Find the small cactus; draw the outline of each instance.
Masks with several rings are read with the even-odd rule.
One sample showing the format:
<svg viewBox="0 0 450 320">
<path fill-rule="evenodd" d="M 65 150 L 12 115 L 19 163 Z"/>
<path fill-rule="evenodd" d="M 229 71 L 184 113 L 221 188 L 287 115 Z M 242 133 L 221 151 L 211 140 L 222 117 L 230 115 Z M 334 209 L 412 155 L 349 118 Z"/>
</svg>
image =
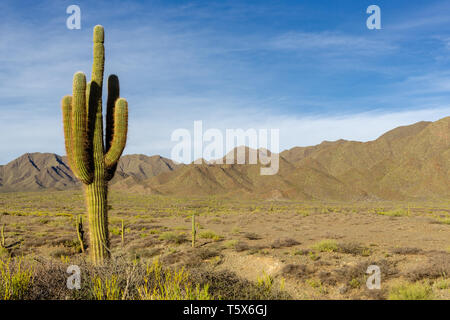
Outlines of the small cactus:
<svg viewBox="0 0 450 320">
<path fill-rule="evenodd" d="M 194 248 L 195 246 L 196 234 L 195 217 L 195 212 L 192 216 L 192 247 Z"/>
<path fill-rule="evenodd" d="M 80 214 L 76 219 L 76 228 L 77 234 L 81 249 L 82 253 L 85 253 L 84 236 L 84 231 L 83 226 L 82 217 Z"/>
<path fill-rule="evenodd" d="M 0 247 L 5 248 L 6 248 L 5 234 L 4 231 L 5 225 L 2 225 L 1 230 L 1 234 Z"/>
<path fill-rule="evenodd" d="M 124 221 L 122 218 L 121 223 L 121 242 L 123 248 L 124 245 L 124 236 L 125 232 Z"/>
<path fill-rule="evenodd" d="M 91 260 L 95 264 L 101 264 L 110 256 L 109 245 L 108 220 L 107 212 L 108 208 L 107 202 L 108 183 L 114 176 L 118 161 L 125 147 L 127 137 L 128 117 L 128 105 L 126 100 L 119 97 L 119 84 L 118 77 L 114 75 L 108 77 L 108 88 L 105 141 L 103 131 L 102 96 L 104 65 L 104 28 L 98 25 L 94 27 L 93 43 L 93 59 L 92 78 L 90 82 L 86 84 L 86 76 L 81 72 L 77 72 L 73 78 L 73 96 L 65 96 L 62 101 L 62 108 L 66 151 L 69 164 L 74 174 L 84 185 L 88 213 L 90 249 Z"/>
</svg>

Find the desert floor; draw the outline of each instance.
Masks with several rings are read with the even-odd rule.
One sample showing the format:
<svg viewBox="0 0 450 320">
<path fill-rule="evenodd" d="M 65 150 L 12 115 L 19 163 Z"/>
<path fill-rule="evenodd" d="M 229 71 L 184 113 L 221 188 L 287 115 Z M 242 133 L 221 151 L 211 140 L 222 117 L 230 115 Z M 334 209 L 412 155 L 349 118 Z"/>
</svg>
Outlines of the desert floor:
<svg viewBox="0 0 450 320">
<path fill-rule="evenodd" d="M 295 299 L 360 299 L 417 298 L 450 299 L 450 201 L 424 202 L 371 202 L 337 203 L 314 201 L 243 201 L 215 198 L 182 199 L 163 196 L 149 196 L 112 192 L 110 197 L 109 225 L 112 255 L 123 259 L 150 262 L 156 258 L 165 266 L 185 267 L 189 270 L 204 269 L 213 272 L 229 271 L 251 283 L 265 283 L 285 294 L 280 296 Z M 3 254 L 34 260 L 45 259 L 61 261 L 68 264 L 82 256 L 75 228 L 75 215 L 83 215 L 87 235 L 88 229 L 82 190 L 56 192 L 0 193 L 0 224 L 5 226 L 4 233 L 8 252 Z M 366 285 L 368 265 L 378 265 L 381 272 L 381 289 L 369 290 Z M 195 213 L 197 234 L 195 249 L 191 245 L 191 217 Z M 121 238 L 122 220 L 125 230 L 123 246 Z"/>
</svg>

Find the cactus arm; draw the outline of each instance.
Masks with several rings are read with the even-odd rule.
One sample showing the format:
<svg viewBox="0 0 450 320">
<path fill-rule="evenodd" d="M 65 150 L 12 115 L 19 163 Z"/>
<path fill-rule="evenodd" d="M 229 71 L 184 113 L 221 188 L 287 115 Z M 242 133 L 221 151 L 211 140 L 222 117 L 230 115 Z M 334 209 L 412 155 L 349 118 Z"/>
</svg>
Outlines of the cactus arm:
<svg viewBox="0 0 450 320">
<path fill-rule="evenodd" d="M 63 96 L 62 103 L 63 125 L 64 131 L 65 147 L 68 160 L 70 167 L 73 167 L 72 148 L 71 141 L 72 143 L 72 133 L 71 120 L 72 110 L 71 112 L 72 96 L 68 95 L 64 97 Z"/>
<path fill-rule="evenodd" d="M 113 137 L 114 123 L 114 114 L 115 104 L 116 100 L 120 97 L 120 91 L 119 80 L 116 75 L 110 75 L 108 78 L 108 93 L 107 102 L 106 121 L 105 144 L 105 152 L 108 152 L 111 146 L 112 141 Z"/>
<path fill-rule="evenodd" d="M 72 139 L 71 145 L 72 149 L 73 170 L 75 175 L 85 184 L 90 184 L 93 179 L 93 173 L 90 164 L 91 162 L 86 149 L 88 137 L 87 136 L 86 113 L 86 79 L 84 73 L 79 72 L 74 75 L 73 84 L 72 113 L 72 131 L 71 135 Z"/>
<path fill-rule="evenodd" d="M 89 113 L 93 117 L 91 126 L 93 130 L 92 136 L 93 142 L 92 146 L 95 174 L 96 177 L 99 181 L 104 179 L 104 166 L 103 159 L 104 155 L 103 134 L 102 96 L 103 75 L 104 69 L 104 62 L 105 58 L 104 53 L 104 30 L 102 26 L 98 25 L 94 27 L 93 40 L 93 58 L 92 77 L 89 95 Z"/>
<path fill-rule="evenodd" d="M 102 26 L 98 25 L 94 27 L 93 42 L 94 42 L 93 53 L 93 60 L 92 77 L 92 81 L 97 83 L 101 91 L 103 83 L 104 62 L 105 58 L 104 53 L 104 30 Z M 101 99 L 101 93 L 100 96 Z"/>
<path fill-rule="evenodd" d="M 105 165 L 108 169 L 115 165 L 118 161 L 125 147 L 127 138 L 128 116 L 128 105 L 126 100 L 120 97 L 115 104 L 113 136 L 110 149 L 105 156 Z"/>
</svg>

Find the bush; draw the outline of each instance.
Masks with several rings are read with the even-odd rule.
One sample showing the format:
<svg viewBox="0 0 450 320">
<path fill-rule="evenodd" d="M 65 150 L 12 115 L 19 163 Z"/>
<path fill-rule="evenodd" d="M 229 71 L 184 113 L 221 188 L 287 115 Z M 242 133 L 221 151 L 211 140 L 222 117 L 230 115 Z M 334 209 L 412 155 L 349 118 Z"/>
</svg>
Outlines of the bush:
<svg viewBox="0 0 450 320">
<path fill-rule="evenodd" d="M 405 210 L 401 209 L 395 209 L 397 210 L 379 211 L 375 212 L 380 215 L 382 215 L 394 217 L 409 216 L 409 212 Z"/>
<path fill-rule="evenodd" d="M 432 299 L 432 288 L 428 285 L 420 283 L 406 283 L 395 286 L 390 290 L 389 295 L 389 300 L 428 300 Z"/>
<path fill-rule="evenodd" d="M 9 300 L 21 300 L 25 298 L 31 287 L 33 282 L 32 272 L 32 268 L 30 266 L 29 268 L 25 267 L 21 258 L 12 260 L 11 257 L 5 261 L 0 260 L 0 299 Z"/>
<path fill-rule="evenodd" d="M 163 232 L 159 237 L 160 240 L 164 240 L 169 242 L 173 242 L 179 244 L 187 240 L 184 234 L 178 234 L 171 232 Z"/>
<path fill-rule="evenodd" d="M 204 231 L 199 234 L 199 238 L 206 239 L 210 239 L 214 241 L 218 241 L 222 239 L 223 237 L 219 235 L 218 235 L 212 231 Z"/>
<path fill-rule="evenodd" d="M 139 299 L 144 300 L 211 300 L 214 298 L 208 293 L 209 288 L 208 284 L 201 287 L 199 283 L 194 287 L 191 282 L 188 281 L 189 274 L 183 268 L 179 270 L 164 270 L 158 260 L 155 260 L 152 266 L 147 266 L 146 274 L 144 278 L 144 284 L 138 287 Z"/>
<path fill-rule="evenodd" d="M 338 244 L 333 240 L 323 240 L 313 246 L 313 249 L 318 251 L 321 252 L 334 252 L 338 251 Z"/>
</svg>

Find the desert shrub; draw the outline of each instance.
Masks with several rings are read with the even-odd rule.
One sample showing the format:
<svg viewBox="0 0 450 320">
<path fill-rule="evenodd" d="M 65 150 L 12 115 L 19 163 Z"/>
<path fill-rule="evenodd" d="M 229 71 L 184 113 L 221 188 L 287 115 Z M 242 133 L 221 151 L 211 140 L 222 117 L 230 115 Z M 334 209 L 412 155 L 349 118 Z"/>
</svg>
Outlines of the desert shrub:
<svg viewBox="0 0 450 320">
<path fill-rule="evenodd" d="M 199 233 L 199 238 L 205 239 L 209 239 L 214 241 L 218 241 L 223 239 L 223 237 L 219 235 L 218 236 L 215 232 L 208 230 L 207 230 Z"/>
<path fill-rule="evenodd" d="M 29 291 L 32 285 L 33 281 L 33 275 L 32 268 L 24 265 L 22 258 L 15 259 L 9 258 L 6 261 L 0 260 L 0 299 L 9 300 L 21 300 L 25 298 Z"/>
<path fill-rule="evenodd" d="M 92 280 L 93 285 L 92 292 L 93 295 L 96 300 L 120 300 L 123 294 L 123 290 L 119 286 L 117 281 L 117 277 L 118 276 L 114 275 L 109 278 L 103 278 L 103 279 L 99 276 L 94 277 Z"/>
<path fill-rule="evenodd" d="M 258 234 L 250 232 L 244 234 L 244 237 L 249 240 L 258 240 L 262 238 L 258 235 Z"/>
<path fill-rule="evenodd" d="M 429 300 L 433 298 L 432 289 L 428 284 L 418 283 L 406 283 L 397 285 L 392 287 L 389 292 L 388 299 L 391 300 Z"/>
<path fill-rule="evenodd" d="M 405 255 L 410 254 L 417 254 L 421 252 L 421 249 L 417 248 L 407 247 L 398 247 L 400 248 L 395 248 L 390 251 L 394 254 L 401 254 Z"/>
<path fill-rule="evenodd" d="M 339 243 L 338 245 L 338 249 L 337 251 L 348 254 L 366 256 L 370 255 L 370 249 L 358 243 L 352 242 L 347 242 L 345 243 Z"/>
<path fill-rule="evenodd" d="M 285 238 L 283 239 L 278 239 L 273 242 L 272 243 L 270 246 L 272 248 L 276 248 L 289 247 L 294 246 L 300 244 L 299 242 L 294 239 L 290 238 Z"/>
<path fill-rule="evenodd" d="M 188 279 L 189 275 L 184 268 L 178 270 L 164 269 L 157 259 L 151 266 L 147 266 L 146 274 L 144 277 L 144 284 L 138 287 L 139 299 L 146 300 L 211 300 L 213 297 L 208 293 L 209 285 L 201 286 L 198 284 L 194 287 Z"/>
<path fill-rule="evenodd" d="M 234 246 L 234 250 L 238 252 L 243 252 L 241 251 L 249 250 L 250 248 L 250 247 L 247 243 L 242 241 L 238 241 Z"/>
<path fill-rule="evenodd" d="M 51 257 L 55 258 L 60 259 L 63 257 L 65 257 L 70 256 L 74 254 L 74 251 L 68 248 L 64 247 L 59 247 L 51 250 L 50 255 Z"/>
<path fill-rule="evenodd" d="M 265 292 L 269 293 L 272 291 L 273 287 L 274 281 L 273 277 L 269 275 L 265 272 L 263 272 L 263 274 L 257 278 L 257 285 Z"/>
<path fill-rule="evenodd" d="M 173 242 L 179 244 L 187 240 L 184 234 L 179 234 L 172 232 L 168 231 L 163 233 L 159 236 L 159 239 L 162 240 L 169 242 Z"/>
<path fill-rule="evenodd" d="M 380 215 L 395 217 L 409 216 L 409 211 L 402 209 L 393 209 L 395 210 L 381 211 L 377 211 L 376 213 Z"/>
<path fill-rule="evenodd" d="M 8 270 L 4 261 L 1 269 L 3 277 L 0 281 L 0 298 L 5 299 L 5 287 L 10 288 L 6 297 L 10 299 L 43 300 L 56 300 L 79 299 L 85 300 L 108 299 L 163 299 L 167 298 L 194 299 L 236 299 L 240 300 L 255 299 L 287 299 L 291 297 L 285 292 L 272 288 L 270 292 L 256 282 L 252 282 L 241 278 L 235 274 L 227 271 L 216 271 L 208 264 L 190 264 L 187 258 L 191 257 L 198 262 L 202 257 L 207 258 L 217 255 L 217 251 L 209 250 L 192 250 L 191 254 L 181 259 L 185 268 L 172 268 L 158 261 L 157 266 L 145 264 L 137 260 L 128 262 L 120 257 L 113 257 L 107 264 L 97 267 L 80 257 L 74 258 L 69 263 L 58 260 L 38 257 L 32 263 L 22 264 L 19 271 L 16 260 L 11 259 Z M 71 290 L 67 288 L 67 282 L 69 275 L 66 270 L 69 264 L 78 265 L 81 271 L 81 288 L 77 290 Z"/>
<path fill-rule="evenodd" d="M 224 245 L 227 248 L 234 248 L 235 246 L 238 242 L 238 240 L 229 240 L 225 242 Z"/>
<path fill-rule="evenodd" d="M 280 273 L 283 275 L 299 278 L 303 278 L 305 276 L 314 272 L 314 271 L 307 267 L 307 265 L 301 264 L 287 264 L 281 269 Z"/>
<path fill-rule="evenodd" d="M 347 265 L 340 268 L 334 270 L 331 275 L 335 281 L 348 284 L 354 279 L 358 279 L 361 283 L 365 282 L 365 279 L 367 275 L 366 272 L 369 265 L 375 265 L 379 267 L 382 274 L 382 278 L 383 280 L 391 278 L 398 272 L 395 266 L 395 263 L 387 260 L 375 260 L 377 261 L 370 260 L 372 261 L 361 262 L 355 265 Z"/>
<path fill-rule="evenodd" d="M 434 279 L 442 277 L 448 277 L 450 274 L 450 254 L 446 252 L 428 252 L 429 260 L 428 262 L 408 271 L 406 275 L 407 278 L 412 281 L 417 281 L 423 279 Z"/>
<path fill-rule="evenodd" d="M 446 217 L 448 218 L 439 218 L 438 217 L 437 222 L 441 224 L 445 224 L 450 225 L 450 217 Z"/>
<path fill-rule="evenodd" d="M 450 278 L 442 278 L 438 280 L 434 283 L 434 285 L 437 289 L 442 290 L 450 289 Z"/>
<path fill-rule="evenodd" d="M 209 269 L 201 270 L 203 269 L 195 269 L 190 271 L 195 282 L 202 283 L 206 283 L 210 284 L 209 288 L 209 292 L 213 295 L 215 299 L 232 300 L 271 300 L 290 299 L 291 297 L 284 291 L 279 290 L 273 287 L 271 291 L 266 290 L 265 288 L 257 283 L 239 277 L 233 272 L 226 270 L 224 271 L 214 272 Z"/>
<path fill-rule="evenodd" d="M 334 240 L 322 240 L 314 245 L 312 248 L 320 252 L 334 252 L 338 251 L 338 245 L 336 241 Z"/>
</svg>

